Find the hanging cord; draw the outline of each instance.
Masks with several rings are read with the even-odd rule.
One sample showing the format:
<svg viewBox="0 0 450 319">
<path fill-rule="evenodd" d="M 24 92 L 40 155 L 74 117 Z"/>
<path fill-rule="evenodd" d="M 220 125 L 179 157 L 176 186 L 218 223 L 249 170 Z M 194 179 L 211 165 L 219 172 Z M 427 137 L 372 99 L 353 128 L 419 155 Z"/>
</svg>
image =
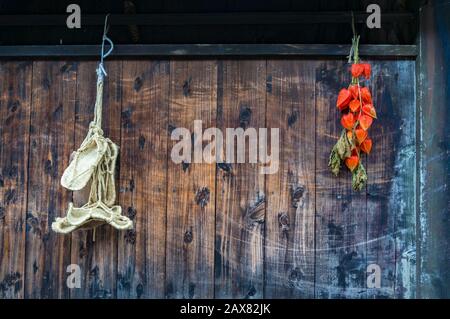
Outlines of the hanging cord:
<svg viewBox="0 0 450 319">
<path fill-rule="evenodd" d="M 104 67 L 104 59 L 110 55 L 114 49 L 114 45 L 111 39 L 107 35 L 109 28 L 108 20 L 109 14 L 105 18 L 104 29 L 102 38 L 101 51 L 100 62 L 96 71 L 97 73 L 97 93 L 95 107 L 95 112 L 94 119 L 91 125 L 96 128 L 101 129 L 102 117 L 102 108 L 103 86 L 103 81 L 105 76 L 107 76 L 107 73 Z M 109 49 L 105 54 L 105 44 L 109 43 L 110 47 Z"/>
<path fill-rule="evenodd" d="M 102 119 L 103 90 L 104 77 L 108 75 L 104 67 L 104 59 L 110 55 L 114 49 L 114 45 L 111 39 L 107 35 L 109 28 L 108 20 L 109 14 L 107 14 L 105 18 L 104 27 L 102 38 L 100 62 L 96 71 L 97 75 L 97 92 L 95 106 L 95 112 L 94 119 L 90 126 L 94 133 L 97 132 L 101 135 L 103 133 L 101 129 Z M 92 200 L 93 190 L 96 191 L 97 199 L 100 203 L 102 200 L 102 195 L 104 190 L 106 189 L 104 171 L 101 170 L 101 168 L 97 168 L 97 174 L 100 174 L 97 178 L 97 185 L 92 185 L 91 190 L 90 198 L 89 202 L 93 201 Z M 96 231 L 96 227 L 93 228 L 92 239 L 95 243 Z M 105 45 L 107 42 L 110 46 L 109 50 L 105 54 Z"/>
<path fill-rule="evenodd" d="M 359 63 L 359 51 L 358 53 L 359 42 L 360 36 L 357 34 L 356 29 L 354 12 L 352 10 L 351 14 L 352 20 L 352 31 L 353 33 L 352 44 L 349 55 L 348 56 L 348 63 Z"/>
</svg>

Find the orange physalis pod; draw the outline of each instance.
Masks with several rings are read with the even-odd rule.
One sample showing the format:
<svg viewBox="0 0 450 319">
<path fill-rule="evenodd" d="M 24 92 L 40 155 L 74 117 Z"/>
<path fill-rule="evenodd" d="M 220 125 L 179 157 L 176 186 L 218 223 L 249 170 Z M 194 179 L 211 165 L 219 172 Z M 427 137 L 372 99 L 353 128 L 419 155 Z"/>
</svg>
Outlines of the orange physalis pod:
<svg viewBox="0 0 450 319">
<path fill-rule="evenodd" d="M 364 69 L 363 73 L 365 78 L 368 79 L 370 78 L 371 74 L 371 65 L 367 63 L 363 64 Z"/>
<path fill-rule="evenodd" d="M 367 137 L 368 135 L 367 131 L 364 130 L 360 128 L 357 128 L 355 131 L 356 140 L 357 140 L 359 144 L 362 144 Z"/>
<path fill-rule="evenodd" d="M 362 151 L 367 154 L 369 154 L 372 148 L 372 142 L 371 138 L 367 137 L 364 141 L 360 146 L 361 151 Z"/>
<path fill-rule="evenodd" d="M 367 87 L 363 87 L 362 89 L 361 87 L 361 97 L 363 101 L 364 102 L 368 104 L 372 104 L 372 97 L 370 92 L 368 88 Z"/>
<path fill-rule="evenodd" d="M 337 108 L 342 111 L 343 110 L 346 108 L 351 100 L 351 96 L 350 92 L 346 89 L 345 88 L 341 90 L 338 96 L 337 103 Z"/>
<path fill-rule="evenodd" d="M 376 111 L 373 105 L 371 104 L 367 104 L 363 106 L 362 111 L 365 114 L 370 116 L 371 117 L 376 119 L 377 117 Z"/>
<path fill-rule="evenodd" d="M 352 85 L 350 85 L 348 90 L 349 90 L 351 94 L 353 99 L 357 99 L 358 101 L 359 97 L 359 86 L 354 84 Z"/>
<path fill-rule="evenodd" d="M 353 172 L 353 170 L 357 167 L 359 163 L 359 159 L 357 155 L 353 155 L 345 159 L 345 163 L 348 168 Z"/>
<path fill-rule="evenodd" d="M 361 76 L 364 72 L 364 66 L 361 64 L 353 64 L 351 68 L 351 73 L 354 78 L 357 78 Z"/>
<path fill-rule="evenodd" d="M 342 126 L 348 130 L 352 130 L 354 125 L 356 121 L 354 115 L 351 113 L 349 113 L 342 116 L 341 121 Z"/>
<path fill-rule="evenodd" d="M 358 112 L 360 108 L 361 103 L 360 102 L 360 101 L 355 99 L 353 100 L 349 103 L 349 107 L 352 112 Z"/>
<path fill-rule="evenodd" d="M 362 129 L 366 131 L 369 129 L 372 124 L 373 120 L 372 117 L 369 116 L 364 114 L 361 114 L 358 119 L 359 121 L 359 123 Z"/>
</svg>

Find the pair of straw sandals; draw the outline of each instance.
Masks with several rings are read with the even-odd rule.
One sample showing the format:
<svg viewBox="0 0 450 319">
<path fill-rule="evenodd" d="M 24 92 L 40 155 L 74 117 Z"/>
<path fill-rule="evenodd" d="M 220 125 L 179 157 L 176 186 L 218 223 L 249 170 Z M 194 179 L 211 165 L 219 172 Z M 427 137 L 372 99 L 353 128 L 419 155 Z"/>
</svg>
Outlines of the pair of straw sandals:
<svg viewBox="0 0 450 319">
<path fill-rule="evenodd" d="M 119 230 L 129 229 L 133 227 L 133 222 L 127 217 L 122 215 L 122 210 L 120 206 L 114 205 L 116 196 L 114 175 L 119 148 L 110 139 L 103 136 L 103 131 L 92 121 L 88 134 L 78 150 L 72 154 L 72 159 L 69 165 L 64 172 L 61 179 L 61 185 L 66 188 L 73 191 L 77 191 L 83 189 L 91 180 L 91 188 L 88 202 L 81 207 L 74 207 L 73 203 L 70 203 L 66 217 L 62 218 L 58 217 L 52 224 L 52 229 L 56 232 L 66 234 L 78 229 L 89 229 L 107 223 Z"/>
</svg>

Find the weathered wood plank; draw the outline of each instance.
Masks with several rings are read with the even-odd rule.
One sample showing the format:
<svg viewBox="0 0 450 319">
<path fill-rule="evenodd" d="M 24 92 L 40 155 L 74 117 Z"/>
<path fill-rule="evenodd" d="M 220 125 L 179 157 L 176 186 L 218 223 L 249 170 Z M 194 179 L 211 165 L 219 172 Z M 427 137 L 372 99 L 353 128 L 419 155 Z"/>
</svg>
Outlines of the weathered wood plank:
<svg viewBox="0 0 450 319">
<path fill-rule="evenodd" d="M 23 298 L 24 294 L 25 270 L 25 225 L 27 197 L 29 134 L 31 98 L 32 62 L 6 62 L 0 63 L 0 165 L 0 299 L 9 298 Z"/>
<path fill-rule="evenodd" d="M 121 120 L 121 134 L 120 203 L 125 214 L 134 221 L 134 229 L 120 233 L 118 253 L 118 270 L 117 297 L 122 298 L 162 298 L 164 294 L 165 262 L 166 224 L 167 148 L 168 104 L 169 92 L 169 63 L 165 61 L 123 61 L 123 94 Z"/>
<path fill-rule="evenodd" d="M 117 232 L 108 225 L 98 226 L 94 234 L 93 230 L 79 230 L 72 233 L 71 250 L 71 263 L 80 265 L 81 271 L 81 288 L 71 290 L 71 298 L 111 298 L 115 296 L 116 290 L 117 244 Z M 96 95 L 96 74 L 97 62 L 80 62 L 78 66 L 77 79 L 77 90 L 75 118 L 75 147 L 79 147 L 86 135 L 89 128 L 89 123 L 93 120 Z M 116 144 L 120 143 L 120 128 L 121 94 L 121 61 L 104 63 L 109 76 L 105 77 L 103 100 L 103 120 L 102 127 L 106 136 L 113 140 Z M 90 184 L 82 192 L 74 192 L 74 206 L 83 206 L 88 200 L 90 188 Z"/>
<path fill-rule="evenodd" d="M 420 27 L 418 82 L 418 98 L 420 117 L 419 126 L 421 135 L 419 165 L 419 184 L 418 205 L 420 209 L 420 214 L 418 219 L 420 251 L 418 255 L 418 265 L 420 273 L 420 286 L 419 297 L 426 298 L 450 298 L 450 269 L 449 265 L 450 257 L 450 220 L 449 216 L 450 208 L 450 106 L 450 71 L 449 67 L 450 55 L 449 38 L 450 2 L 442 0 L 436 0 L 423 7 L 420 13 L 421 22 Z"/>
<path fill-rule="evenodd" d="M 26 271 L 25 298 L 69 298 L 69 290 L 66 284 L 66 268 L 70 263 L 70 236 L 59 235 L 51 230 L 51 223 L 57 218 L 65 215 L 69 203 L 72 199 L 72 193 L 60 186 L 60 177 L 69 163 L 70 155 L 74 149 L 74 126 L 76 82 L 76 72 L 77 64 L 73 62 L 36 61 L 33 65 L 32 98 L 30 136 L 29 180 L 28 197 L 26 248 Z"/>
<path fill-rule="evenodd" d="M 168 184 L 166 272 L 166 297 L 171 298 L 212 298 L 214 294 L 214 250 L 215 216 L 215 164 L 175 164 L 169 157 L 168 172 Z M 179 128 L 187 128 L 193 134 L 194 120 L 203 120 L 203 128 L 216 127 L 217 85 L 217 63 L 213 61 L 171 61 L 171 90 L 169 116 L 169 125 L 170 129 Z M 169 143 L 169 152 L 176 141 Z M 194 138 L 197 145 L 202 145 L 198 139 Z"/>
<path fill-rule="evenodd" d="M 247 138 L 246 145 L 246 163 L 226 164 L 218 165 L 217 175 L 216 198 L 215 279 L 215 298 L 262 298 L 264 277 L 263 258 L 264 253 L 263 244 L 264 239 L 265 199 L 264 188 L 265 176 L 259 171 L 262 164 L 248 162 L 250 149 L 254 153 L 258 152 L 257 145 L 250 145 Z M 241 128 L 245 130 L 249 128 L 259 129 L 265 127 L 266 85 L 266 60 L 248 61 L 244 60 L 232 61 L 219 61 L 218 104 L 217 126 L 225 135 L 227 128 Z M 225 140 L 229 142 L 224 135 Z"/>
<path fill-rule="evenodd" d="M 369 177 L 367 202 L 368 212 L 367 221 L 368 265 L 375 264 L 379 266 L 381 271 L 381 288 L 368 289 L 368 298 L 413 298 L 415 294 L 415 154 L 416 147 L 415 140 L 415 128 L 414 61 L 384 61 L 373 63 L 373 79 L 372 88 L 374 103 L 377 110 L 378 118 L 374 123 L 370 131 L 374 144 L 372 152 L 368 157 L 368 163 L 367 172 Z"/>
<path fill-rule="evenodd" d="M 394 166 L 395 170 L 389 201 L 391 209 L 395 214 L 395 226 L 396 260 L 395 285 L 395 298 L 412 299 L 416 298 L 417 283 L 416 262 L 416 194 L 416 165 L 417 159 L 416 126 L 415 61 L 394 61 L 386 63 L 397 72 L 394 76 L 395 82 L 387 85 L 395 92 L 392 99 L 400 118 L 400 129 L 394 130 L 395 134 L 399 134 L 398 143 L 394 148 L 397 152 Z"/>
<path fill-rule="evenodd" d="M 321 63 L 316 72 L 316 202 L 316 255 L 315 268 L 316 276 L 315 293 L 317 298 L 364 298 L 366 290 L 366 191 L 358 192 L 352 191 L 351 180 L 351 173 L 344 165 L 339 176 L 335 177 L 328 167 L 329 155 L 343 128 L 340 123 L 340 115 L 336 107 L 336 98 L 340 89 L 347 86 L 351 79 L 346 62 L 338 61 L 327 61 Z"/>
<path fill-rule="evenodd" d="M 367 261 L 368 265 L 374 264 L 380 267 L 381 275 L 381 288 L 368 288 L 368 298 L 394 298 L 395 272 L 395 212 L 391 211 L 389 205 L 390 190 L 393 177 L 396 152 L 393 147 L 396 143 L 394 133 L 398 130 L 399 118 L 392 117 L 398 114 L 398 107 L 406 107 L 393 104 L 392 98 L 393 88 L 388 87 L 387 82 L 394 78 L 396 73 L 383 63 L 376 63 L 373 67 L 373 81 L 371 90 L 379 121 L 374 121 L 370 131 L 373 142 L 372 152 L 368 157 L 367 173 L 369 177 L 367 189 Z"/>
<path fill-rule="evenodd" d="M 274 174 L 266 175 L 267 212 L 266 217 L 265 248 L 265 298 L 310 298 L 314 296 L 314 253 L 315 157 L 314 149 L 315 141 L 315 113 L 314 101 L 315 83 L 314 85 L 316 63 L 314 61 L 298 60 L 293 61 L 269 60 L 267 66 L 266 90 L 267 94 L 267 128 L 280 128 L 279 163 L 279 170 Z"/>
</svg>

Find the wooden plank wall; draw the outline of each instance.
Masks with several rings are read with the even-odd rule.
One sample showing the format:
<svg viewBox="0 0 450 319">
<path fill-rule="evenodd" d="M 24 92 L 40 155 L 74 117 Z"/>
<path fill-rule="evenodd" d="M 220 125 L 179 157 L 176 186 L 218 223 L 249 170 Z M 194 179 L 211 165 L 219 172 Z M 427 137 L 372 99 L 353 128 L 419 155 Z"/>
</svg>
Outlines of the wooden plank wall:
<svg viewBox="0 0 450 319">
<path fill-rule="evenodd" d="M 329 151 L 340 132 L 339 115 L 334 106 L 338 90 L 349 81 L 348 67 L 343 60 L 278 60 L 120 60 L 108 61 L 104 100 L 104 128 L 108 136 L 122 147 L 117 169 L 118 199 L 125 214 L 135 222 L 135 228 L 122 233 L 103 225 L 95 231 L 80 231 L 68 236 L 57 235 L 49 228 L 55 217 L 64 215 L 69 202 L 82 203 L 86 194 L 69 192 L 60 186 L 59 180 L 72 152 L 83 138 L 92 117 L 95 94 L 95 61 L 0 61 L 0 298 L 413 298 L 416 292 L 415 251 L 415 149 L 415 62 L 410 60 L 373 61 L 374 78 L 369 82 L 379 114 L 371 132 L 374 142 L 374 153 L 364 160 L 370 177 L 367 188 L 359 194 L 351 190 L 350 174 L 332 177 L 327 167 Z M 280 155 L 278 172 L 270 175 L 259 174 L 260 164 L 176 164 L 169 158 L 172 147 L 171 132 L 178 126 L 193 131 L 193 120 L 203 120 L 203 128 L 280 128 Z M 366 288 L 367 267 L 371 263 L 381 267 L 381 289 Z M 78 264 L 81 270 L 81 288 L 69 289 L 66 285 L 69 264 Z"/>
</svg>

